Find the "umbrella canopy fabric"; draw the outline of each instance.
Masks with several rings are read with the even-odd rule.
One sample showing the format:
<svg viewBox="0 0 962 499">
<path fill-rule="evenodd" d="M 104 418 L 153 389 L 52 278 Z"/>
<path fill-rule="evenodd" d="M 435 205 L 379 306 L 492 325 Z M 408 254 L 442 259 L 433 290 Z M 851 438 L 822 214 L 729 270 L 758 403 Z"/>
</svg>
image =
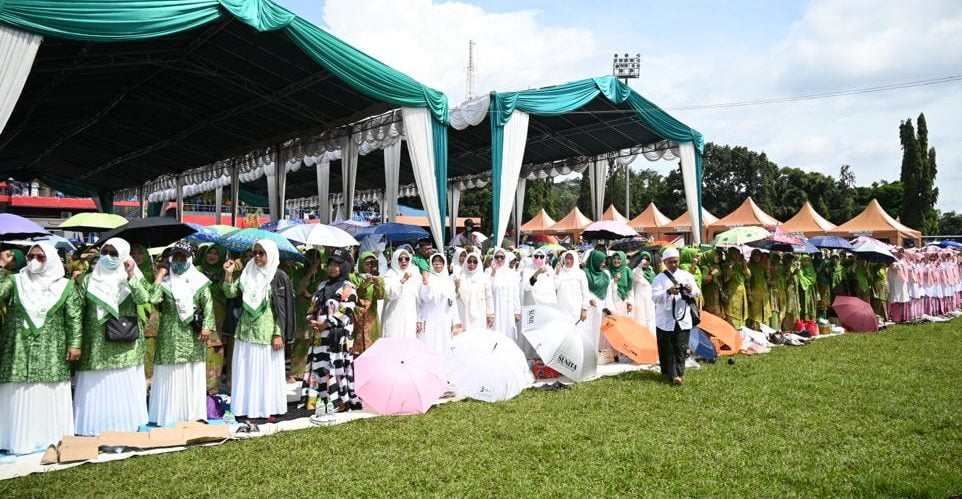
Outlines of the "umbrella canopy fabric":
<svg viewBox="0 0 962 499">
<path fill-rule="evenodd" d="M 0 240 L 8 240 L 27 239 L 37 237 L 51 235 L 48 231 L 38 224 L 28 219 L 15 214 L 5 213 L 0 213 Z"/>
<path fill-rule="evenodd" d="M 361 234 L 363 238 L 369 235 L 380 235 L 384 236 L 385 240 L 391 242 L 404 242 L 413 241 L 424 238 L 430 237 L 429 233 L 419 226 L 396 223 L 386 223 L 375 226 L 369 230 L 365 229 Z"/>
<path fill-rule="evenodd" d="M 194 229 L 196 232 L 187 236 L 186 240 L 190 242 L 201 244 L 206 243 L 215 243 L 220 239 L 221 235 L 218 231 L 210 227 L 188 222 L 187 225 Z"/>
<path fill-rule="evenodd" d="M 72 216 L 59 225 L 57 228 L 79 232 L 102 232 L 114 229 L 126 224 L 129 221 L 120 215 L 106 213 L 84 212 Z"/>
<path fill-rule="evenodd" d="M 838 236 L 823 235 L 813 237 L 808 241 L 816 247 L 827 249 L 838 249 L 850 251 L 854 248 L 848 240 Z"/>
<path fill-rule="evenodd" d="M 225 235 L 240 229 L 234 226 L 219 224 L 211 225 L 206 228 L 217 231 L 221 235 Z"/>
<path fill-rule="evenodd" d="M 281 259 L 288 259 L 303 260 L 304 258 L 300 253 L 284 236 L 259 229 L 251 229 L 238 230 L 224 236 L 218 240 L 217 244 L 230 251 L 241 253 L 251 250 L 257 241 L 263 239 L 269 239 L 277 244 Z"/>
<path fill-rule="evenodd" d="M 695 357 L 703 359 L 713 363 L 717 358 L 718 354 L 708 335 L 696 326 L 691 329 L 691 333 L 689 339 L 689 348 Z"/>
<path fill-rule="evenodd" d="M 346 220 L 339 220 L 331 223 L 330 225 L 340 229 L 349 234 L 353 237 L 357 236 L 359 231 L 364 228 L 371 227 L 371 223 L 366 221 Z"/>
<path fill-rule="evenodd" d="M 857 297 L 849 296 L 837 296 L 831 306 L 841 321 L 846 330 L 857 332 L 878 332 L 878 323 L 875 313 L 870 304 Z"/>
<path fill-rule="evenodd" d="M 771 237 L 771 233 L 767 230 L 761 227 L 753 226 L 746 226 L 744 227 L 737 227 L 718 234 L 715 237 L 713 243 L 715 246 L 724 245 L 741 245 Z"/>
<path fill-rule="evenodd" d="M 168 245 L 195 233 L 195 229 L 186 224 L 179 222 L 174 217 L 150 217 L 135 219 L 119 227 L 101 234 L 99 239 L 104 240 L 116 237 L 121 238 L 132 244 L 141 244 L 148 248 Z"/>
<path fill-rule="evenodd" d="M 523 352 L 511 338 L 482 329 L 478 329 L 461 333 L 453 339 L 446 355 L 447 371 L 447 381 L 454 386 L 456 392 L 470 398 L 487 402 L 496 402 L 511 399 L 519 394 L 535 381 Z"/>
<path fill-rule="evenodd" d="M 648 241 L 643 238 L 640 237 L 636 238 L 625 239 L 617 241 L 611 245 L 610 249 L 616 251 L 621 251 L 630 252 L 638 250 L 648 245 Z"/>
<path fill-rule="evenodd" d="M 304 221 L 297 219 L 282 219 L 261 225 L 258 229 L 274 232 L 281 232 L 289 228 L 300 225 L 305 224 Z"/>
<path fill-rule="evenodd" d="M 639 236 L 638 232 L 623 221 L 609 220 L 601 220 L 586 226 L 581 236 L 586 239 L 611 240 Z"/>
<path fill-rule="evenodd" d="M 601 327 L 601 331 L 615 350 L 627 356 L 639 364 L 657 364 L 659 360 L 656 340 L 652 333 L 633 319 L 628 317 L 611 315 L 607 317 Z"/>
<path fill-rule="evenodd" d="M 444 357 L 427 347 L 425 343 L 416 339 L 406 338 L 380 338 L 354 361 L 354 377 L 356 392 L 363 402 L 365 408 L 382 415 L 423 414 L 447 391 L 446 375 L 446 365 Z"/>
<path fill-rule="evenodd" d="M 715 315 L 703 310 L 700 317 L 701 321 L 698 327 L 704 332 L 717 341 L 716 345 L 719 356 L 732 356 L 738 353 L 741 348 L 741 338 L 738 332 L 733 326 L 723 319 Z"/>
<path fill-rule="evenodd" d="M 893 263 L 898 260 L 892 253 L 887 244 L 876 241 L 867 241 L 856 246 L 852 251 L 859 257 L 866 260 L 878 263 Z"/>
<path fill-rule="evenodd" d="M 67 251 L 75 251 L 76 247 L 71 241 L 61 236 L 51 234 L 51 235 L 42 238 L 38 238 L 38 241 L 45 240 L 49 242 L 54 244 L 57 249 L 63 249 Z"/>
<path fill-rule="evenodd" d="M 522 333 L 546 365 L 575 381 L 583 381 L 595 375 L 597 368 L 597 358 L 593 342 L 585 330 L 566 320 L 568 314 L 556 307 L 544 305 L 538 305 L 522 308 Z"/>
<path fill-rule="evenodd" d="M 298 243 L 313 246 L 324 246 L 341 248 L 354 246 L 358 246 L 359 242 L 349 233 L 337 227 L 321 224 L 303 224 L 292 226 L 278 232 L 281 236 Z"/>
</svg>

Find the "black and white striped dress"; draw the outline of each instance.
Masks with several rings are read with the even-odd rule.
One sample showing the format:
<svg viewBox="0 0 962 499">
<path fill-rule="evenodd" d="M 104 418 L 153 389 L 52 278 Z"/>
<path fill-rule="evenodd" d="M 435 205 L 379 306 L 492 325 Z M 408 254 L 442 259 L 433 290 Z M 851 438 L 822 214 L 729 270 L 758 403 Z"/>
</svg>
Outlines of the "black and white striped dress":
<svg viewBox="0 0 962 499">
<path fill-rule="evenodd" d="M 317 397 L 317 404 L 332 402 L 338 411 L 361 408 L 360 402 L 354 390 L 353 347 L 354 316 L 357 299 L 356 290 L 350 281 L 344 280 L 340 286 L 333 292 L 328 291 L 327 283 L 322 283 L 312 299 L 310 319 L 328 324 L 327 328 L 320 332 L 321 341 L 310 347 L 308 358 L 308 375 L 305 375 L 302 390 L 302 403 L 306 403 L 307 398 Z"/>
</svg>

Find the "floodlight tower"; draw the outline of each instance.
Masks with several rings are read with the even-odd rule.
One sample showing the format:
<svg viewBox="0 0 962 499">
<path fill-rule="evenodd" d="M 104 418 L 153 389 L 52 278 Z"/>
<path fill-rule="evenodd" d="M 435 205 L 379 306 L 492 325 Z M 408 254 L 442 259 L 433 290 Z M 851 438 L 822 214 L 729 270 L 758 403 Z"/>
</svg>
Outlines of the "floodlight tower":
<svg viewBox="0 0 962 499">
<path fill-rule="evenodd" d="M 629 79 L 638 79 L 640 76 L 640 53 L 636 53 L 633 57 L 626 53 L 622 54 L 615 53 L 613 59 L 613 75 L 623 80 L 627 86 Z M 629 220 L 631 219 L 630 210 L 630 165 L 626 165 L 625 182 L 625 215 Z"/>
<path fill-rule="evenodd" d="M 466 92 L 465 101 L 472 99 L 474 96 L 475 87 L 477 83 L 477 75 L 473 55 L 473 48 L 476 43 L 472 40 L 469 40 L 469 50 L 468 65 L 466 69 Z"/>
</svg>

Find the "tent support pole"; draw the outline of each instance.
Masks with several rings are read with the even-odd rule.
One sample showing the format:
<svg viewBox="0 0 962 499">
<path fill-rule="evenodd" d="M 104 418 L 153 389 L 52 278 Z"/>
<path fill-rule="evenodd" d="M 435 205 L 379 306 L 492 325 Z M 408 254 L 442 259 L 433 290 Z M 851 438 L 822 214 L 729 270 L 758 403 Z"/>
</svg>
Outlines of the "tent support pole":
<svg viewBox="0 0 962 499">
<path fill-rule="evenodd" d="M 221 225 L 222 220 L 223 194 L 223 186 L 218 186 L 215 191 L 215 224 Z"/>
<path fill-rule="evenodd" d="M 184 208 L 183 191 L 184 179 L 182 174 L 178 174 L 176 178 L 176 204 L 177 202 L 176 210 L 177 222 L 183 222 L 183 212 Z"/>
<path fill-rule="evenodd" d="M 235 163 L 231 169 L 231 226 L 237 227 L 236 226 L 239 216 L 239 165 Z"/>
<path fill-rule="evenodd" d="M 146 218 L 147 216 L 146 183 L 140 186 L 138 195 L 139 207 L 139 218 Z"/>
</svg>

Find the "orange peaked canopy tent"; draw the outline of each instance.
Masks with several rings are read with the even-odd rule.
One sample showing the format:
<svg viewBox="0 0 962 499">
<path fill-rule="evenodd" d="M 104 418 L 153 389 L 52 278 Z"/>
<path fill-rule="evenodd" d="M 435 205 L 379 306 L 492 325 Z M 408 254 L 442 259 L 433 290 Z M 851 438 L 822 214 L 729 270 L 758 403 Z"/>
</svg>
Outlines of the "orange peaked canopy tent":
<svg viewBox="0 0 962 499">
<path fill-rule="evenodd" d="M 617 210 L 613 205 L 609 205 L 608 209 L 602 214 L 601 221 L 616 221 L 628 223 L 628 219 Z"/>
<path fill-rule="evenodd" d="M 593 222 L 588 218 L 575 206 L 567 215 L 551 227 L 551 233 L 568 233 L 578 235 L 583 232 L 586 227 Z"/>
<path fill-rule="evenodd" d="M 662 234 L 689 234 L 692 230 L 692 222 L 690 212 L 686 211 L 685 213 L 661 227 Z M 718 221 L 718 217 L 714 216 L 713 214 L 702 208 L 702 223 L 705 228 L 702 235 L 702 240 L 708 240 L 707 234 L 707 227 Z"/>
<path fill-rule="evenodd" d="M 838 227 L 828 231 L 828 234 L 846 237 L 868 236 L 888 242 L 897 246 L 902 246 L 905 239 L 913 240 L 917 246 L 921 246 L 921 233 L 902 224 L 889 215 L 881 206 L 876 199 L 872 199 L 866 208 L 858 215 Z"/>
<path fill-rule="evenodd" d="M 672 220 L 662 213 L 653 202 L 650 202 L 646 208 L 637 216 L 629 222 L 629 226 L 639 231 L 657 236 L 661 233 L 661 227 L 670 223 Z"/>
<path fill-rule="evenodd" d="M 808 238 L 820 235 L 824 235 L 828 231 L 837 227 L 832 223 L 823 217 L 814 209 L 809 201 L 806 201 L 799 210 L 797 214 L 783 224 L 781 228 L 786 231 L 803 235 Z"/>
<path fill-rule="evenodd" d="M 552 233 L 551 227 L 556 224 L 556 221 L 552 219 L 544 209 L 541 209 L 533 218 L 521 225 L 521 233 L 540 234 L 548 234 Z"/>
<path fill-rule="evenodd" d="M 712 224 L 708 224 L 708 235 L 710 239 L 717 233 L 727 230 L 734 227 L 747 226 L 755 226 L 770 227 L 777 226 L 781 224 L 778 220 L 764 212 L 753 200 L 751 197 L 747 197 L 741 205 L 729 214 Z"/>
</svg>

